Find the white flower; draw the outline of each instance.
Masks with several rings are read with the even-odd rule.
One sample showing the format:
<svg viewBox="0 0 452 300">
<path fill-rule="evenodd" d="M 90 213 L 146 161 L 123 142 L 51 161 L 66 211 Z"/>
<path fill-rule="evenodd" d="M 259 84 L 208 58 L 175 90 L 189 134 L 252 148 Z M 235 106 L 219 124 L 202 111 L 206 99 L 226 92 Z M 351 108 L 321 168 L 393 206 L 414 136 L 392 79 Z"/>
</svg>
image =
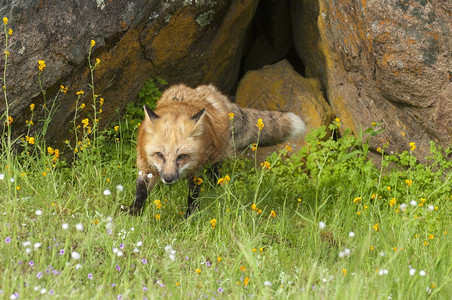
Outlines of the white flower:
<svg viewBox="0 0 452 300">
<path fill-rule="evenodd" d="M 409 270 L 409 275 L 412 276 L 414 276 L 416 274 L 416 270 L 412 268 Z"/>
<path fill-rule="evenodd" d="M 123 252 L 120 250 L 118 250 L 116 254 L 118 257 L 122 257 L 123 256 Z"/>
<path fill-rule="evenodd" d="M 326 226 L 325 222 L 321 221 L 320 223 L 319 221 L 318 227 L 319 225 L 319 229 L 323 230 L 324 228 L 325 230 Z"/>
<path fill-rule="evenodd" d="M 400 205 L 400 208 L 403 213 L 404 212 L 407 210 L 407 204 L 403 203 Z"/>
<path fill-rule="evenodd" d="M 82 224 L 80 223 L 79 223 L 75 225 L 76 229 L 79 231 L 83 231 L 84 228 Z"/>
<path fill-rule="evenodd" d="M 35 242 L 34 247 L 35 250 L 41 247 L 41 243 L 36 243 Z"/>
<path fill-rule="evenodd" d="M 108 222 L 108 224 L 107 222 L 105 226 L 107 230 L 112 230 L 113 226 L 113 223 L 112 222 Z"/>
<path fill-rule="evenodd" d="M 388 270 L 386 269 L 380 269 L 378 273 L 380 276 L 387 275 L 388 274 Z"/>
<path fill-rule="evenodd" d="M 0 180 L 4 180 L 5 175 L 4 174 L 0 174 Z"/>
<path fill-rule="evenodd" d="M 37 216 L 41 216 L 42 214 L 42 210 L 36 210 L 35 213 Z"/>
<path fill-rule="evenodd" d="M 414 200 L 411 200 L 410 203 L 411 206 L 416 206 L 417 204 L 418 203 Z"/>
<path fill-rule="evenodd" d="M 72 259 L 77 260 L 79 260 L 81 256 L 78 252 L 73 251 L 71 254 Z"/>
<path fill-rule="evenodd" d="M 424 276 L 426 276 L 426 271 L 422 270 L 420 272 L 419 270 L 419 275 L 423 277 Z"/>
<path fill-rule="evenodd" d="M 428 210 L 430 211 L 434 211 L 434 206 L 430 204 L 429 206 L 428 204 Z"/>
<path fill-rule="evenodd" d="M 265 281 L 264 284 L 264 286 L 271 287 L 272 285 L 273 284 L 269 281 Z"/>
<path fill-rule="evenodd" d="M 42 288 L 40 291 L 41 294 L 44 294 L 48 291 L 44 288 Z"/>
<path fill-rule="evenodd" d="M 69 227 L 68 223 L 63 223 L 62 225 L 62 229 L 65 230 L 67 230 Z"/>
<path fill-rule="evenodd" d="M 135 253 L 139 253 L 140 250 L 138 248 L 134 248 L 133 251 Z"/>
<path fill-rule="evenodd" d="M 119 250 L 118 248 L 113 248 L 112 250 L 115 255 Z"/>
<path fill-rule="evenodd" d="M 144 242 L 140 241 L 138 242 L 137 242 L 136 246 L 139 247 L 143 245 L 143 243 Z"/>
<path fill-rule="evenodd" d="M 116 187 L 116 189 L 118 192 L 122 192 L 124 190 L 124 186 L 120 184 L 119 183 Z"/>
<path fill-rule="evenodd" d="M 383 257 L 387 254 L 383 251 L 382 251 L 379 253 L 381 257 Z"/>
<path fill-rule="evenodd" d="M 26 241 L 22 243 L 22 246 L 27 247 L 32 244 L 31 243 L 30 241 Z"/>
<path fill-rule="evenodd" d="M 14 178 L 10 178 L 10 182 L 13 183 L 14 183 L 15 179 Z"/>
<path fill-rule="evenodd" d="M 349 237 L 354 237 L 355 235 L 355 233 L 353 232 L 349 232 Z"/>
<path fill-rule="evenodd" d="M 26 248 L 25 250 L 26 254 L 29 254 L 33 251 L 29 248 Z"/>
<path fill-rule="evenodd" d="M 111 195 L 111 191 L 107 189 L 103 191 L 103 195 L 107 196 Z"/>
<path fill-rule="evenodd" d="M 77 270 L 82 268 L 82 266 L 79 262 L 77 265 L 76 263 L 75 269 Z"/>
</svg>

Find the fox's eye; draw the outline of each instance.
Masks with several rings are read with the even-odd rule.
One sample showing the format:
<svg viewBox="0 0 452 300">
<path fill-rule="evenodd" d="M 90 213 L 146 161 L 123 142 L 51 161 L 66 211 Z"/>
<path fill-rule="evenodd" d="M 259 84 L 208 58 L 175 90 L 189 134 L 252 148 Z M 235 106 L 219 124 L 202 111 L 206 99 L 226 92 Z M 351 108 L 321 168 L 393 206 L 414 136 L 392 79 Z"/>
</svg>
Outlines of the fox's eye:
<svg viewBox="0 0 452 300">
<path fill-rule="evenodd" d="M 154 155 L 158 157 L 160 159 L 164 160 L 164 155 L 160 152 L 156 152 Z"/>
<path fill-rule="evenodd" d="M 177 158 L 177 162 L 181 162 L 187 159 L 188 157 L 188 155 L 186 154 L 180 154 Z"/>
</svg>

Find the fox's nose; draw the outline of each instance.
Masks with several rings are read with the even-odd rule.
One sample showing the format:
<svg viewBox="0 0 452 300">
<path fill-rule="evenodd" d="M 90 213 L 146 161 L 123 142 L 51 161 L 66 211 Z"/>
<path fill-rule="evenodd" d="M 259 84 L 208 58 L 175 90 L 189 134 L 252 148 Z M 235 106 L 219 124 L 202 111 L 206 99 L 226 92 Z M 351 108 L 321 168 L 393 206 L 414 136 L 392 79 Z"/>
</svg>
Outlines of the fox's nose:
<svg viewBox="0 0 452 300">
<path fill-rule="evenodd" d="M 161 177 L 163 182 L 166 184 L 170 185 L 171 184 L 175 183 L 177 180 L 177 175 L 175 174 L 166 174 Z"/>
</svg>

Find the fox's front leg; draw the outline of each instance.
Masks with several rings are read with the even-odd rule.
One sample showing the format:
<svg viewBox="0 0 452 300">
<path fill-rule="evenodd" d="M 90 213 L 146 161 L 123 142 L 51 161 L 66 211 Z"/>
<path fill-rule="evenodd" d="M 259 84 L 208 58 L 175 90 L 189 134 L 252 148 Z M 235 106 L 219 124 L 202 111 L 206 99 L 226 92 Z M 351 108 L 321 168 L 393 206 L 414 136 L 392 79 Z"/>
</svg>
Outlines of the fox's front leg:
<svg viewBox="0 0 452 300">
<path fill-rule="evenodd" d="M 200 186 L 195 180 L 196 177 L 193 177 L 193 180 L 188 179 L 189 183 L 189 192 L 187 204 L 187 210 L 185 214 L 185 218 L 188 218 L 194 211 L 199 205 L 198 199 L 200 191 Z"/>
<path fill-rule="evenodd" d="M 145 206 L 146 200 L 150 191 L 151 191 L 156 181 L 155 176 L 151 173 L 144 173 L 140 172 L 137 178 L 136 190 L 136 194 L 135 199 L 129 209 L 130 215 L 140 215 L 143 210 Z"/>
</svg>

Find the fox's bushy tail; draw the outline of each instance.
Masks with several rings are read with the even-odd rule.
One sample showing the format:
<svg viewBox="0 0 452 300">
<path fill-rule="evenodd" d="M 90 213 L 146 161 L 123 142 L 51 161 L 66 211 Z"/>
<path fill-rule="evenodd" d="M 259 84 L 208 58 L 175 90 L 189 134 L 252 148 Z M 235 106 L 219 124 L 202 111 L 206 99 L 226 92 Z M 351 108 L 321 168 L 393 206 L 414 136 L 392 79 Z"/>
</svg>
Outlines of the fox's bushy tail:
<svg viewBox="0 0 452 300">
<path fill-rule="evenodd" d="M 270 111 L 261 111 L 256 109 L 246 108 L 241 108 L 235 105 L 234 106 L 233 110 L 234 116 L 233 123 L 234 141 L 235 145 L 238 150 L 242 150 L 252 144 L 257 142 L 259 132 L 259 128 L 257 125 L 259 119 L 262 119 L 263 126 L 260 131 L 259 142 L 259 146 L 266 146 L 273 145 L 284 142 L 285 140 L 299 138 L 303 137 L 307 131 L 305 124 L 300 117 L 293 113 L 288 112 Z"/>
</svg>

